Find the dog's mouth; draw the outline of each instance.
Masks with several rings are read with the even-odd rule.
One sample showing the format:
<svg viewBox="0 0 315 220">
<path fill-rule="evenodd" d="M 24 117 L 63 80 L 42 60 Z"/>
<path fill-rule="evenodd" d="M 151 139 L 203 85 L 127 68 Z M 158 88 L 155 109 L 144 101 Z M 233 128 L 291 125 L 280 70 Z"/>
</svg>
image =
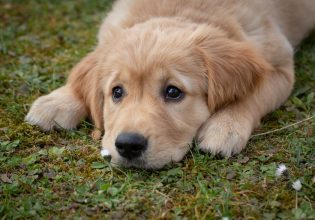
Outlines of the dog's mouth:
<svg viewBox="0 0 315 220">
<path fill-rule="evenodd" d="M 125 167 L 143 168 L 148 168 L 148 165 L 145 158 L 143 157 L 145 156 L 143 156 L 136 158 L 132 159 L 120 158 L 118 161 L 118 165 Z"/>
</svg>

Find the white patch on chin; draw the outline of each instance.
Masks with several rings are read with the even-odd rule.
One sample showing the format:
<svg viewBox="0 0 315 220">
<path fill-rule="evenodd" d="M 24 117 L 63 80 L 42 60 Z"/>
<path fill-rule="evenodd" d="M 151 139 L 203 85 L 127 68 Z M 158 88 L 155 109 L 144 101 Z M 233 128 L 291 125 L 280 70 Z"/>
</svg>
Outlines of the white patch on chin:
<svg viewBox="0 0 315 220">
<path fill-rule="evenodd" d="M 106 157 L 111 156 L 109 150 L 107 149 L 102 149 L 101 152 L 100 152 L 102 157 Z"/>
</svg>

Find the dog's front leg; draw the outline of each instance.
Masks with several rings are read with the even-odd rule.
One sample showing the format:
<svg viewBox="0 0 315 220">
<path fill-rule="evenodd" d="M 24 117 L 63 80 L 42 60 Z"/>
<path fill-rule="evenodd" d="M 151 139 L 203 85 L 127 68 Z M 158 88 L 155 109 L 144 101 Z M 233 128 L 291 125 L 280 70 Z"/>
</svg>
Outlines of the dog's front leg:
<svg viewBox="0 0 315 220">
<path fill-rule="evenodd" d="M 59 128 L 70 129 L 75 128 L 82 118 L 84 118 L 89 112 L 97 129 L 101 129 L 102 127 L 101 106 L 96 105 L 102 102 L 102 98 L 97 89 L 98 89 L 96 82 L 98 82 L 97 73 L 95 69 L 97 65 L 99 55 L 96 49 L 95 50 L 82 59 L 72 70 L 66 85 L 60 88 L 55 90 L 49 94 L 38 98 L 33 104 L 29 112 L 25 118 L 25 120 L 31 124 L 36 125 L 45 130 L 51 130 L 55 128 Z"/>
<path fill-rule="evenodd" d="M 294 81 L 294 73 L 293 62 L 292 59 L 286 67 L 275 68 L 275 72 L 266 76 L 264 80 L 259 87 L 255 89 L 253 93 L 236 102 L 225 107 L 218 111 L 208 119 L 200 129 L 197 136 L 200 142 L 199 146 L 202 151 L 209 152 L 215 154 L 220 154 L 224 156 L 230 156 L 241 151 L 247 143 L 254 128 L 259 125 L 261 118 L 268 113 L 281 105 L 288 97 L 292 89 Z"/>
<path fill-rule="evenodd" d="M 49 94 L 41 97 L 36 100 L 33 104 L 30 110 L 25 118 L 25 120 L 31 124 L 36 125 L 46 131 L 61 128 L 66 129 L 70 129 L 75 128 L 81 119 L 86 116 L 87 113 L 86 108 L 83 102 L 77 98 L 72 89 L 69 85 L 67 85 L 55 90 Z"/>
</svg>

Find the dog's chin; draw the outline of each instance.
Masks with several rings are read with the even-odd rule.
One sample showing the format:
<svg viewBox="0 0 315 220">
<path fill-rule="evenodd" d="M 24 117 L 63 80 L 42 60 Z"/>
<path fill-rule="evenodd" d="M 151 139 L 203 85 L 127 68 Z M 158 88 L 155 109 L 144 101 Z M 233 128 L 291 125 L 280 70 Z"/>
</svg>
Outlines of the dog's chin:
<svg viewBox="0 0 315 220">
<path fill-rule="evenodd" d="M 169 164 L 176 161 L 171 160 L 167 160 L 164 158 L 157 158 L 153 161 L 148 160 L 144 155 L 140 157 L 132 159 L 127 159 L 119 156 L 118 158 L 111 158 L 111 163 L 116 166 L 124 167 L 129 168 L 137 168 L 142 169 L 155 170 L 160 169 Z"/>
<path fill-rule="evenodd" d="M 122 167 L 131 168 L 129 167 L 138 168 L 143 168 L 147 169 L 147 164 L 146 160 L 142 157 L 137 158 L 133 159 L 128 159 L 121 157 L 120 157 L 116 159 L 112 158 L 111 163 Z"/>
<path fill-rule="evenodd" d="M 158 161 L 154 162 L 146 160 L 147 159 L 143 156 L 141 156 L 141 157 L 133 159 L 128 159 L 121 157 L 117 158 L 113 158 L 112 157 L 111 162 L 113 165 L 122 167 L 131 168 L 150 169 L 154 170 L 163 168 L 166 164 L 170 163 L 172 161 L 162 161 L 164 162 Z"/>
</svg>

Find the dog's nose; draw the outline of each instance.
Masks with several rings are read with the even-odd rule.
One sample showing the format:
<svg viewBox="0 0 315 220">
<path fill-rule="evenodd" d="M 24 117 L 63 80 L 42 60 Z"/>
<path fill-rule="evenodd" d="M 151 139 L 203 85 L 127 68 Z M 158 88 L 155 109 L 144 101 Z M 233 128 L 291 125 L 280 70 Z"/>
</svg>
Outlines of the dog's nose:
<svg viewBox="0 0 315 220">
<path fill-rule="evenodd" d="M 128 159 L 133 159 L 138 157 L 146 150 L 147 146 L 147 140 L 143 135 L 135 133 L 120 133 L 116 139 L 115 144 L 117 150 L 120 155 Z"/>
</svg>

